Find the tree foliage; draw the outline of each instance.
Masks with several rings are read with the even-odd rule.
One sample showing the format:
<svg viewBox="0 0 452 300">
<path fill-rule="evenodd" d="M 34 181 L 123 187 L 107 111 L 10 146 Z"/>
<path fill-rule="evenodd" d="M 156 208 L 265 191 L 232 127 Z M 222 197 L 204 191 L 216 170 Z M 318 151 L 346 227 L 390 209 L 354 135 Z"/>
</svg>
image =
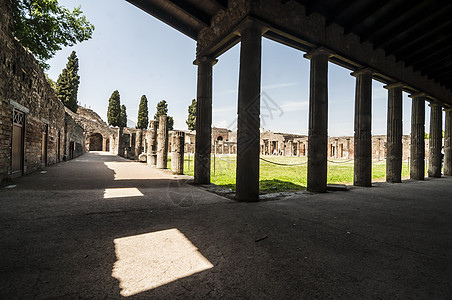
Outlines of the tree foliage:
<svg viewBox="0 0 452 300">
<path fill-rule="evenodd" d="M 137 121 L 137 128 L 142 129 L 146 129 L 148 126 L 149 121 L 148 112 L 148 104 L 147 97 L 144 95 L 142 95 L 139 106 Z"/>
<path fill-rule="evenodd" d="M 55 81 L 48 76 L 48 74 L 45 74 L 46 79 L 49 84 L 56 93 L 57 87 L 57 85 Z"/>
<path fill-rule="evenodd" d="M 68 58 L 68 62 L 66 66 L 62 71 L 58 78 L 56 85 L 56 93 L 61 102 L 73 112 L 77 112 L 78 105 L 77 102 L 77 97 L 80 78 L 78 74 L 79 62 L 74 50 Z"/>
<path fill-rule="evenodd" d="M 168 113 L 168 105 L 166 101 L 167 100 L 161 100 L 157 105 L 156 109 L 156 113 L 154 116 L 154 120 L 158 121 L 157 122 L 156 124 L 156 128 L 158 128 L 158 123 L 160 115 L 167 115 Z M 174 121 L 173 117 L 169 116 L 167 118 L 168 126 L 168 130 L 173 130 L 174 122 Z"/>
<path fill-rule="evenodd" d="M 121 106 L 120 119 L 120 127 L 127 127 L 127 119 L 126 106 L 124 105 Z"/>
<path fill-rule="evenodd" d="M 53 57 L 56 52 L 66 46 L 72 46 L 79 42 L 87 40 L 91 38 L 95 27 L 90 23 L 82 13 L 80 6 L 75 8 L 71 11 L 59 5 L 58 0 L 13 0 L 13 11 L 14 27 L 13 32 L 14 36 L 18 38 L 23 46 L 30 50 L 45 68 L 49 66 L 44 62 Z"/>
<path fill-rule="evenodd" d="M 122 123 L 121 122 L 121 116 L 120 95 L 118 91 L 119 90 L 115 90 L 112 94 L 109 100 L 108 112 L 107 113 L 108 124 L 112 126 L 116 126 L 121 127 Z"/>
<path fill-rule="evenodd" d="M 188 118 L 186 122 L 187 125 L 189 130 L 195 130 L 196 128 L 196 111 L 197 103 L 196 99 L 193 99 L 191 105 L 188 106 Z"/>
</svg>

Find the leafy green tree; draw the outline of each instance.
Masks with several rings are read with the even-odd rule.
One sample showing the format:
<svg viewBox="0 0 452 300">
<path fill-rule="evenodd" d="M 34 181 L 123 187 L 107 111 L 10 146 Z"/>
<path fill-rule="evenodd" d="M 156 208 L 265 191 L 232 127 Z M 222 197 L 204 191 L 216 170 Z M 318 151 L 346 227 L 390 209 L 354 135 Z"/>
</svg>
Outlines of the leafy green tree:
<svg viewBox="0 0 452 300">
<path fill-rule="evenodd" d="M 19 39 L 22 45 L 32 52 L 44 68 L 50 67 L 44 62 L 53 57 L 56 52 L 66 46 L 72 46 L 79 42 L 87 40 L 91 38 L 95 27 L 90 23 L 82 13 L 80 6 L 71 11 L 59 5 L 58 0 L 13 0 L 13 14 L 14 24 L 13 35 Z"/>
<path fill-rule="evenodd" d="M 148 103 L 147 98 L 144 94 L 141 98 L 139 106 L 137 122 L 137 128 L 142 129 L 146 129 L 148 126 L 149 121 L 148 112 Z"/>
<path fill-rule="evenodd" d="M 46 79 L 54 91 L 56 92 L 57 89 L 57 85 L 55 81 L 48 76 L 48 74 L 45 74 Z"/>
<path fill-rule="evenodd" d="M 168 111 L 168 105 L 166 101 L 167 100 L 161 100 L 157 105 L 156 110 L 157 110 L 155 115 L 154 116 L 154 120 L 156 120 L 157 121 L 156 126 L 158 129 L 158 123 L 160 115 L 167 115 Z M 173 117 L 169 116 L 168 115 L 167 121 L 168 119 L 168 130 L 173 130 L 174 122 L 174 121 Z"/>
<path fill-rule="evenodd" d="M 197 103 L 196 99 L 193 99 L 191 105 L 189 105 L 188 110 L 188 118 L 186 122 L 187 125 L 189 130 L 195 130 L 196 128 L 196 109 Z"/>
<path fill-rule="evenodd" d="M 56 93 L 61 102 L 73 112 L 77 112 L 78 105 L 77 102 L 77 97 L 80 78 L 78 74 L 79 64 L 75 51 L 74 50 L 68 58 L 68 62 L 66 66 L 62 71 L 58 78 L 56 85 Z"/>
<path fill-rule="evenodd" d="M 112 126 L 116 126 L 120 127 L 122 125 L 121 120 L 121 116 L 120 95 L 118 91 L 119 90 L 115 90 L 112 94 L 109 100 L 108 112 L 107 113 L 108 124 Z"/>
<path fill-rule="evenodd" d="M 127 119 L 126 106 L 124 105 L 121 106 L 120 119 L 120 127 L 127 127 Z"/>
</svg>

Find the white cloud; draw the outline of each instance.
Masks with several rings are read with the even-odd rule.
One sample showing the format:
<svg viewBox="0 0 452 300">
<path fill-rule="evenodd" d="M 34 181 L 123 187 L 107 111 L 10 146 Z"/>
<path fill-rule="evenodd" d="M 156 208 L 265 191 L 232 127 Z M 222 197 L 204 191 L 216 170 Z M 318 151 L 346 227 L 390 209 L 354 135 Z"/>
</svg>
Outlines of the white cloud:
<svg viewBox="0 0 452 300">
<path fill-rule="evenodd" d="M 229 125 L 227 121 L 226 120 L 222 120 L 214 123 L 214 127 L 221 128 L 225 128 Z"/>
<path fill-rule="evenodd" d="M 213 113 L 219 113 L 226 112 L 235 111 L 236 107 L 235 106 L 231 106 L 229 107 L 213 108 Z"/>
<path fill-rule="evenodd" d="M 284 111 L 298 111 L 307 110 L 309 107 L 309 102 L 307 101 L 288 101 L 290 102 L 285 102 L 279 107 Z"/>
<path fill-rule="evenodd" d="M 299 84 L 298 82 L 290 82 L 288 83 L 279 83 L 275 84 L 267 85 L 262 86 L 263 91 L 264 90 L 275 89 L 282 88 L 286 87 L 295 86 Z"/>
</svg>

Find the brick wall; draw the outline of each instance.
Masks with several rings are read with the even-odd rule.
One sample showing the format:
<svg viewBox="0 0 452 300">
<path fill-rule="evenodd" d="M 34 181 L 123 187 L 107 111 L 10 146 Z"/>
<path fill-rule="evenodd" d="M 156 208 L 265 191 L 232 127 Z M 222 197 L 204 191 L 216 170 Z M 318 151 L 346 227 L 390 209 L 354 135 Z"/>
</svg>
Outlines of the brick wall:
<svg viewBox="0 0 452 300">
<path fill-rule="evenodd" d="M 62 161 L 64 150 L 64 107 L 48 83 L 41 67 L 32 54 L 24 48 L 20 44 L 12 35 L 11 30 L 12 25 L 11 10 L 11 0 L 1 1 L 0 8 L 0 141 L 0 181 L 8 180 L 12 174 L 12 146 L 13 114 L 15 110 L 20 112 L 25 113 L 23 153 L 23 173 L 26 174 L 41 169 L 45 160 L 48 165 Z M 43 141 L 47 141 L 47 159 L 42 155 Z M 48 132 L 47 139 L 43 138 L 45 132 Z"/>
</svg>

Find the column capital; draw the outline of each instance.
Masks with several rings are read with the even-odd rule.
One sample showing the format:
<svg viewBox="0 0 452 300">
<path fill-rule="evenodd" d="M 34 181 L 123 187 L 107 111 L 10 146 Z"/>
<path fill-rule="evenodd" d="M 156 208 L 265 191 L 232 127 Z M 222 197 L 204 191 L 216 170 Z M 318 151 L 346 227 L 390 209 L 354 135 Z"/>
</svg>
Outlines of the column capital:
<svg viewBox="0 0 452 300">
<path fill-rule="evenodd" d="M 335 53 L 331 50 L 327 48 L 323 47 L 317 47 L 319 48 L 315 48 L 303 55 L 304 58 L 310 59 L 316 56 L 326 56 L 329 58 L 335 55 Z"/>
<path fill-rule="evenodd" d="M 428 96 L 428 94 L 424 92 L 416 92 L 411 94 L 407 97 L 412 98 L 418 98 L 422 97 L 427 98 Z"/>
<path fill-rule="evenodd" d="M 355 76 L 353 77 L 357 77 L 359 75 L 369 74 L 372 75 L 376 73 L 376 71 L 370 68 L 366 67 L 367 68 L 362 68 L 350 73 L 350 75 Z"/>
<path fill-rule="evenodd" d="M 401 87 L 399 88 L 403 88 L 407 85 L 401 82 L 393 82 L 395 83 L 391 83 L 384 86 L 384 88 L 389 90 L 392 89 L 397 88 Z"/>
<path fill-rule="evenodd" d="M 212 57 L 208 56 L 201 56 L 196 58 L 193 63 L 195 65 L 199 65 L 204 63 L 209 64 L 212 66 L 214 66 L 218 61 L 218 60 Z"/>
<path fill-rule="evenodd" d="M 445 112 L 452 111 L 452 107 L 450 106 L 444 106 L 443 109 Z"/>
<path fill-rule="evenodd" d="M 235 28 L 234 33 L 235 34 L 239 36 L 241 36 L 244 30 L 251 28 L 257 29 L 258 30 L 263 34 L 269 30 L 270 26 L 260 21 L 259 21 L 252 17 L 247 17 Z"/>
<path fill-rule="evenodd" d="M 429 105 L 431 107 L 439 107 L 443 106 L 442 103 L 437 100 L 433 99 L 429 99 L 428 101 L 430 102 Z"/>
</svg>

